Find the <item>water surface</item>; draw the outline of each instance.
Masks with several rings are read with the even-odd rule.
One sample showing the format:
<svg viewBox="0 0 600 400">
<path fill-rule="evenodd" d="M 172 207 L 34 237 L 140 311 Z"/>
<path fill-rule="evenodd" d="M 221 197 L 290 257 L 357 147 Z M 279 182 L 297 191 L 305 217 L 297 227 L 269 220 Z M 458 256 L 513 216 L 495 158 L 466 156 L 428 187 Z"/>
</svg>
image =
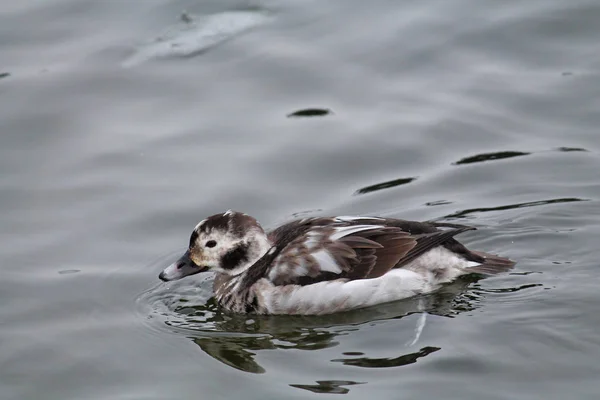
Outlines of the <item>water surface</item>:
<svg viewBox="0 0 600 400">
<path fill-rule="evenodd" d="M 45 2 L 26 0 L 0 5 L 0 266 L 3 278 L 0 284 L 0 392 L 3 399 L 92 399 L 303 398 L 343 393 L 347 398 L 597 399 L 600 363 L 598 267 L 600 138 L 599 68 L 600 4 L 592 0 L 487 1 L 318 1 L 259 2 L 174 0 L 141 2 L 56 0 Z M 458 282 L 430 296 L 327 317 L 244 317 L 220 312 L 210 298 L 210 277 L 195 277 L 168 285 L 158 282 L 156 274 L 184 248 L 192 229 L 201 218 L 231 208 L 251 214 L 269 228 L 298 215 L 371 214 L 421 220 L 434 219 L 474 225 L 479 229 L 460 236 L 469 247 L 505 255 L 519 261 L 514 272 L 484 280 Z M 222 25 L 192 25 L 228 13 L 252 17 Z M 174 53 L 144 54 L 151 43 L 175 42 Z"/>
</svg>

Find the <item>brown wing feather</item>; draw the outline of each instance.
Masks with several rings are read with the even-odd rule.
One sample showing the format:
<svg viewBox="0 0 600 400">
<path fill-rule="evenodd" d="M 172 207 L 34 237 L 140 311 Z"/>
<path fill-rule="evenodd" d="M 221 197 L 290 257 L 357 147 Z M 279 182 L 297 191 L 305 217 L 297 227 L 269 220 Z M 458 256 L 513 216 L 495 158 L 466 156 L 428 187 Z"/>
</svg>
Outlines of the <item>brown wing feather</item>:
<svg viewBox="0 0 600 400">
<path fill-rule="evenodd" d="M 397 267 L 401 259 L 415 247 L 417 243 L 414 238 L 406 234 L 402 236 L 381 237 L 379 241 L 383 247 L 375 251 L 375 256 L 377 257 L 377 261 L 373 269 L 369 273 L 365 278 L 374 278 L 382 276 L 390 270 Z"/>
<path fill-rule="evenodd" d="M 348 273 L 347 278 L 352 279 L 356 279 L 375 278 L 383 275 L 391 269 L 395 267 L 402 258 L 416 245 L 416 241 L 407 233 L 398 228 L 392 227 L 386 227 L 378 229 L 360 232 L 350 236 L 340 239 L 341 242 L 346 243 L 352 246 L 359 238 L 370 242 L 374 244 L 368 249 L 354 248 L 357 253 L 357 263 L 353 269 Z"/>
<path fill-rule="evenodd" d="M 304 285 L 322 281 L 342 278 L 351 280 L 380 277 L 393 268 L 401 268 L 433 248 L 442 246 L 467 260 L 483 264 L 478 272 L 483 273 L 494 273 L 509 269 L 515 264 L 510 260 L 480 252 L 470 251 L 452 237 L 460 233 L 477 228 L 462 225 L 439 222 L 419 222 L 388 218 L 358 218 L 354 220 L 346 218 L 320 217 L 293 221 L 270 232 L 268 237 L 274 245 L 273 250 L 268 253 L 252 267 L 243 283 L 248 286 L 259 279 L 266 277 L 276 285 L 295 284 Z M 355 231 L 358 225 L 372 225 L 372 229 Z M 339 232 L 344 229 L 355 232 L 339 238 Z M 331 258 L 322 265 L 324 253 Z M 320 254 L 321 260 L 315 258 Z M 451 228 L 442 230 L 438 228 Z"/>
<path fill-rule="evenodd" d="M 484 260 L 481 265 L 475 267 L 471 267 L 472 272 L 488 275 L 498 274 L 499 273 L 508 271 L 513 268 L 516 263 L 510 259 L 506 258 L 496 255 L 479 251 L 470 251 L 479 257 L 480 257 Z"/>
<path fill-rule="evenodd" d="M 311 241 L 304 235 L 298 237 L 285 247 L 275 261 L 267 276 L 275 285 L 294 284 L 306 285 L 324 280 L 343 278 L 352 280 L 379 277 L 396 266 L 399 262 L 417 243 L 414 237 L 397 227 L 390 227 L 378 226 L 371 229 L 365 230 L 342 237 L 336 240 L 330 239 L 336 229 L 321 227 L 311 229 Z M 335 266 L 319 264 L 315 254 L 325 252 L 335 262 Z"/>
<path fill-rule="evenodd" d="M 464 226 L 459 228 L 420 235 L 416 236 L 416 244 L 399 262 L 398 267 L 405 265 L 432 249 L 438 246 L 443 245 L 448 242 L 451 241 L 454 236 L 466 231 L 477 229 L 475 227 Z"/>
</svg>

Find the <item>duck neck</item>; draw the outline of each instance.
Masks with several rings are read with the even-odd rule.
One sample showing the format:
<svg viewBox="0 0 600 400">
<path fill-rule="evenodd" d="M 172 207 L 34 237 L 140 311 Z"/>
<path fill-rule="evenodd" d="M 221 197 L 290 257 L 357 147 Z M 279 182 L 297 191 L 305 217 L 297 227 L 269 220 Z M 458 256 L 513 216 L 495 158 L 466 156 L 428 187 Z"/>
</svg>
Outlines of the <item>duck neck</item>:
<svg viewBox="0 0 600 400">
<path fill-rule="evenodd" d="M 233 276 L 239 276 L 243 274 L 247 271 L 268 252 L 272 248 L 272 244 L 266 235 L 262 234 L 254 238 L 249 247 L 244 261 L 239 266 L 232 270 L 227 272 Z"/>
</svg>

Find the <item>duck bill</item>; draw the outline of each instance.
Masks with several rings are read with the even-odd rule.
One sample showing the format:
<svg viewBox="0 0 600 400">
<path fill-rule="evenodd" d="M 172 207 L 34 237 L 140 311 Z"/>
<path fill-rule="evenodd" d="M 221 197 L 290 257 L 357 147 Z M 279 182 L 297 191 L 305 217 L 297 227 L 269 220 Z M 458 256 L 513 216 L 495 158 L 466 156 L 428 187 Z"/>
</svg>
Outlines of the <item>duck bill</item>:
<svg viewBox="0 0 600 400">
<path fill-rule="evenodd" d="M 199 266 L 191 260 L 189 251 L 186 251 L 179 259 L 169 266 L 162 271 L 159 275 L 159 279 L 163 281 L 171 281 L 180 279 L 190 275 L 193 275 L 202 272 L 207 271 L 209 267 L 203 266 Z"/>
</svg>

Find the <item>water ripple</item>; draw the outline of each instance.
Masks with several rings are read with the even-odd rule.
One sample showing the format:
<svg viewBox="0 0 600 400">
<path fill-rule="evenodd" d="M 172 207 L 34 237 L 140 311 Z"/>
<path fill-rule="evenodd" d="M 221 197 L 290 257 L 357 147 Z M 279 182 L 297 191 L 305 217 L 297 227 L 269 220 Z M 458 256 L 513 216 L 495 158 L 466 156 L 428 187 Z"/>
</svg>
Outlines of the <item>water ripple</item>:
<svg viewBox="0 0 600 400">
<path fill-rule="evenodd" d="M 427 346 L 416 352 L 403 355 L 393 358 L 367 358 L 369 357 L 353 358 L 335 359 L 331 362 L 339 362 L 345 365 L 354 366 L 365 368 L 386 368 L 403 366 L 416 363 L 418 359 L 440 350 L 442 349 L 438 347 Z"/>
<path fill-rule="evenodd" d="M 141 294 L 138 298 L 138 312 L 147 315 L 145 319 L 150 328 L 166 331 L 186 336 L 206 354 L 230 367 L 250 373 L 260 374 L 266 372 L 265 367 L 259 364 L 255 357 L 258 351 L 271 349 L 314 351 L 335 347 L 340 344 L 339 338 L 364 329 L 377 321 L 381 322 L 400 319 L 415 313 L 422 313 L 450 317 L 481 307 L 482 298 L 490 294 L 509 293 L 522 290 L 537 285 L 525 285 L 513 288 L 483 289 L 477 287 L 467 289 L 472 284 L 478 281 L 478 277 L 466 277 L 442 288 L 437 292 L 429 295 L 354 311 L 324 316 L 273 316 L 233 314 L 222 310 L 218 307 L 211 293 L 211 278 L 194 285 L 184 280 L 168 284 L 160 284 Z M 331 361 L 348 365 L 369 368 L 393 367 L 414 363 L 418 359 L 439 350 L 437 347 L 427 347 L 393 358 L 373 358 L 367 357 L 336 359 Z M 419 335 L 424 325 L 421 317 L 414 328 L 411 323 L 405 333 L 409 349 L 418 340 L 418 336 L 412 337 L 415 333 Z"/>
<path fill-rule="evenodd" d="M 404 185 L 412 182 L 418 178 L 416 177 L 410 177 L 408 178 L 401 178 L 388 181 L 368 186 L 357 190 L 353 195 L 357 195 L 369 193 L 398 186 Z"/>
<path fill-rule="evenodd" d="M 344 387 L 345 386 L 357 385 L 367 383 L 365 382 L 361 382 L 338 380 L 318 380 L 316 385 L 300 384 L 290 384 L 290 386 L 295 388 L 302 389 L 315 393 L 322 394 L 347 394 L 349 391 L 349 389 Z"/>
<path fill-rule="evenodd" d="M 452 164 L 457 165 L 468 164 L 484 162 L 488 161 L 505 159 L 510 158 L 523 156 L 532 154 L 527 152 L 509 151 L 501 151 L 503 152 L 486 153 L 468 157 L 462 159 Z"/>
<path fill-rule="evenodd" d="M 464 210 L 447 215 L 442 218 L 455 219 L 464 218 L 472 214 L 476 213 L 500 211 L 530 207 L 535 207 L 553 204 L 577 202 L 589 201 L 589 199 L 566 197 L 568 198 L 560 198 L 536 201 L 519 203 L 500 206 L 492 207 L 473 208 Z"/>
</svg>

